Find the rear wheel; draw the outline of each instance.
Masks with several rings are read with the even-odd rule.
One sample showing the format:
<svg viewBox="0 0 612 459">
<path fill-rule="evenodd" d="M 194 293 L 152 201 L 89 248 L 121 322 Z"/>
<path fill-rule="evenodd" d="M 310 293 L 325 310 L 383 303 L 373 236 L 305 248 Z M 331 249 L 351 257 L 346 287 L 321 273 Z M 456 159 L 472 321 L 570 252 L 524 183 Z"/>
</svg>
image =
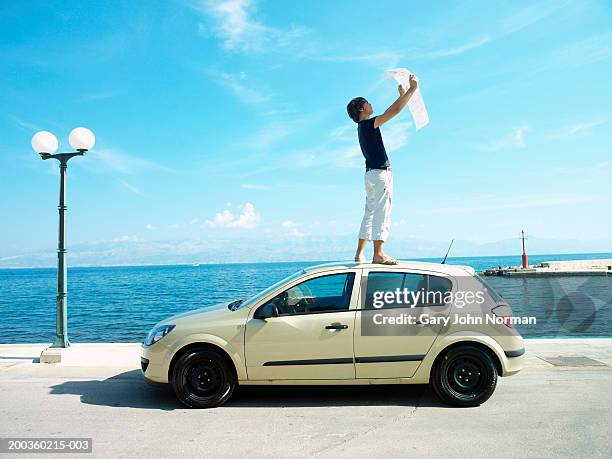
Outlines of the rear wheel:
<svg viewBox="0 0 612 459">
<path fill-rule="evenodd" d="M 437 362 L 432 373 L 431 384 L 437 395 L 446 403 L 457 406 L 477 406 L 485 402 L 494 392 L 497 382 L 497 373 L 495 365 L 490 355 L 482 349 L 473 345 L 461 345 L 446 352 Z"/>
<path fill-rule="evenodd" d="M 179 358 L 175 365 L 172 377 L 172 386 L 178 399 L 187 406 L 195 408 L 208 408 L 222 405 L 230 398 L 236 386 L 236 377 L 225 356 L 213 350 L 203 349 L 196 349 L 188 351 Z"/>
</svg>

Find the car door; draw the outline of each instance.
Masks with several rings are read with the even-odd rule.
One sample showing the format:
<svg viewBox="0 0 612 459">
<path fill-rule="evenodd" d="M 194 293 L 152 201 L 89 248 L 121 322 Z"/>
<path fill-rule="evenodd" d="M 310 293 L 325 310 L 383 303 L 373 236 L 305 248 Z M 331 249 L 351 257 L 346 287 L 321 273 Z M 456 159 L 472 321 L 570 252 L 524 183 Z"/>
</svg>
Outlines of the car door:
<svg viewBox="0 0 612 459">
<path fill-rule="evenodd" d="M 389 378 L 412 377 L 440 332 L 441 326 L 431 326 L 418 323 L 410 324 L 410 319 L 417 323 L 424 314 L 428 317 L 448 317 L 451 306 L 440 301 L 427 301 L 428 296 L 424 293 L 438 291 L 441 295 L 429 295 L 435 300 L 452 289 L 453 283 L 451 278 L 440 274 L 416 271 L 412 272 L 395 270 L 369 269 L 364 271 L 361 284 L 362 292 L 359 309 L 356 314 L 354 343 L 356 374 L 356 378 Z M 410 293 L 415 292 L 416 303 Z M 416 295 L 417 291 L 423 291 L 422 296 Z M 395 294 L 398 288 L 402 296 Z M 385 293 L 389 301 L 383 301 Z"/>
<path fill-rule="evenodd" d="M 253 308 L 246 324 L 245 339 L 245 351 L 247 370 L 249 380 L 287 380 L 312 379 L 322 380 L 355 379 L 355 371 L 353 357 L 353 332 L 355 320 L 355 310 L 359 289 L 353 287 L 361 270 L 347 270 L 339 272 L 311 274 L 296 280 L 269 299 L 264 299 L 258 306 Z M 270 302 L 278 308 L 279 316 L 262 319 L 252 318 L 256 311 Z"/>
</svg>

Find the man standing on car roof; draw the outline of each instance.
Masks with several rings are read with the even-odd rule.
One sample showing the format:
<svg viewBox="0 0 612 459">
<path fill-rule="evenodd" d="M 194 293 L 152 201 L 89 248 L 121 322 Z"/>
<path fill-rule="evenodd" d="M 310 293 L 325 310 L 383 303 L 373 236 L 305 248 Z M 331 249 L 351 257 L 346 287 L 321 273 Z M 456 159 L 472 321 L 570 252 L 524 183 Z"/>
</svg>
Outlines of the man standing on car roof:
<svg viewBox="0 0 612 459">
<path fill-rule="evenodd" d="M 371 118 L 373 111 L 371 104 L 364 97 L 358 97 L 351 100 L 347 106 L 347 111 L 350 118 L 358 124 L 358 135 L 360 147 L 365 159 L 366 170 L 365 177 L 366 202 L 364 215 L 359 233 L 359 239 L 354 261 L 361 262 L 365 260 L 363 253 L 368 241 L 372 239 L 374 247 L 374 254 L 372 262 L 388 265 L 398 264 L 397 260 L 384 254 L 383 245 L 389 234 L 392 203 L 393 179 L 391 169 L 380 131 L 380 126 L 396 116 L 406 105 L 416 90 L 418 84 L 414 75 L 410 75 L 408 92 L 402 86 L 398 84 L 399 97 L 383 114 Z"/>
</svg>

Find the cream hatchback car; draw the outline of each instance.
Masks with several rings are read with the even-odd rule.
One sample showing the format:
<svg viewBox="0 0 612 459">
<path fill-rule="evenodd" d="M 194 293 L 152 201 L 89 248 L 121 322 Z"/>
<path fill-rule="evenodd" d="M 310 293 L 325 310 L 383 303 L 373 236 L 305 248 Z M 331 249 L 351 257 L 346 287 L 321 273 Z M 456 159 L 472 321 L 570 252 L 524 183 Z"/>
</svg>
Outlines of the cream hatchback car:
<svg viewBox="0 0 612 459">
<path fill-rule="evenodd" d="M 238 385 L 281 385 L 430 384 L 441 400 L 451 405 L 472 406 L 481 404 L 493 394 L 499 376 L 508 376 L 521 371 L 524 351 L 523 339 L 514 327 L 511 309 L 470 267 L 420 262 L 402 262 L 396 266 L 350 263 L 336 263 L 314 266 L 294 274 L 248 299 L 229 302 L 173 316 L 157 324 L 150 332 L 143 343 L 141 366 L 144 377 L 151 382 L 171 384 L 179 400 L 190 407 L 203 408 L 218 406 L 226 403 Z"/>
</svg>

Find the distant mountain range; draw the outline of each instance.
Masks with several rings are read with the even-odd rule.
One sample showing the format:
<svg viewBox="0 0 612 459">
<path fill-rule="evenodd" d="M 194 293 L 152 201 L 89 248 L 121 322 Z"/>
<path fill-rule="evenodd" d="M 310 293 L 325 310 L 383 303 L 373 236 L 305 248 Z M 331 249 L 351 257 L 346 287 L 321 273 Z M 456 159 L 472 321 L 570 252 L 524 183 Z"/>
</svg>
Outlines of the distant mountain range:
<svg viewBox="0 0 612 459">
<path fill-rule="evenodd" d="M 208 240 L 165 240 L 151 241 L 131 240 L 69 245 L 67 258 L 69 266 L 95 266 L 212 263 L 338 260 L 353 258 L 355 241 L 351 237 L 306 237 L 277 240 L 240 239 Z M 559 240 L 531 237 L 527 244 L 528 253 L 535 254 L 588 253 L 599 253 L 612 252 L 612 241 L 600 241 Z M 453 245 L 450 256 L 465 257 L 520 255 L 521 248 L 519 239 L 507 239 L 483 244 L 457 239 Z M 414 239 L 390 240 L 387 246 L 388 253 L 403 259 L 438 257 L 442 258 L 446 252 L 450 241 L 431 241 Z M 57 264 L 57 249 L 51 248 L 16 254 L 1 254 L 0 259 L 0 268 L 53 267 Z"/>
</svg>

